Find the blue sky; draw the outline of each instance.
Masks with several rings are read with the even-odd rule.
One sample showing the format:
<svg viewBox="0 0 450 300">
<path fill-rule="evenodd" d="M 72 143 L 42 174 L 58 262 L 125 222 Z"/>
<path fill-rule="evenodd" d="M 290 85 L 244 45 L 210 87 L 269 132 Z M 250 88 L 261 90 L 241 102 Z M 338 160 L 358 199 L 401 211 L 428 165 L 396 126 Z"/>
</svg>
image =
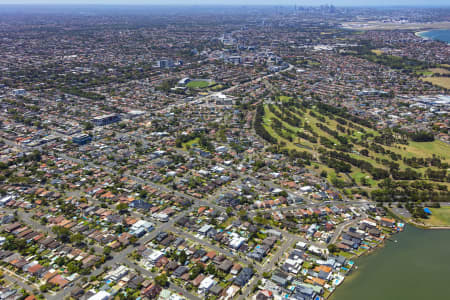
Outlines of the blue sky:
<svg viewBox="0 0 450 300">
<path fill-rule="evenodd" d="M 372 6 L 392 6 L 396 5 L 407 6 L 450 6 L 449 0 L 362 0 L 358 1 L 352 0 L 0 0 L 0 4 L 113 4 L 140 5 L 144 4 L 149 5 L 222 5 L 292 5 L 313 5 L 332 4 L 338 6 L 361 6 L 365 5 Z"/>
</svg>

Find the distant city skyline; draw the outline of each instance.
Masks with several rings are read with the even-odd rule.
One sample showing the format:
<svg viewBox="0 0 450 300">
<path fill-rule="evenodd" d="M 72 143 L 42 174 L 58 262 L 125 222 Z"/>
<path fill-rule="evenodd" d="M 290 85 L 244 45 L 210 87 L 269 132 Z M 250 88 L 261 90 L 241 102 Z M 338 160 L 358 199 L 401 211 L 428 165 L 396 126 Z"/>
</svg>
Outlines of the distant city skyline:
<svg viewBox="0 0 450 300">
<path fill-rule="evenodd" d="M 259 5 L 308 6 L 315 6 L 328 4 L 338 6 L 450 6 L 448 0 L 432 0 L 428 1 L 424 0 L 366 0 L 357 2 L 350 0 L 128 0 L 130 1 L 122 0 L 50 0 L 0 0 L 0 4 L 11 4 L 32 5 L 41 4 L 72 5 L 84 5 L 88 4 L 99 5 L 187 5 Z"/>
</svg>

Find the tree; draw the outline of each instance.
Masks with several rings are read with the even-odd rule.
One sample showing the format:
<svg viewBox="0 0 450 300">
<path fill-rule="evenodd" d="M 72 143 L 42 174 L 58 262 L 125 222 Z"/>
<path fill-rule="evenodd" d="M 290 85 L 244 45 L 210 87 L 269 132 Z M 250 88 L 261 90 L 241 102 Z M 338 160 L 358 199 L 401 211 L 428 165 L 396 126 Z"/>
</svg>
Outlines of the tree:
<svg viewBox="0 0 450 300">
<path fill-rule="evenodd" d="M 124 232 L 124 226 L 122 224 L 118 224 L 120 225 L 117 225 L 115 229 L 116 233 L 120 234 Z"/>
<path fill-rule="evenodd" d="M 55 261 L 56 264 L 60 266 L 63 266 L 65 263 L 65 258 L 61 256 L 62 257 L 58 257 Z"/>
<path fill-rule="evenodd" d="M 109 257 L 111 253 L 111 248 L 109 247 L 104 247 L 103 252 L 103 254 L 107 257 Z"/>
<path fill-rule="evenodd" d="M 81 268 L 82 263 L 79 261 L 72 261 L 67 264 L 67 268 L 68 272 L 72 274 L 75 273 L 79 273 L 79 272 Z"/>
<path fill-rule="evenodd" d="M 211 263 L 207 266 L 206 271 L 207 273 L 211 275 L 215 275 L 217 271 L 213 264 Z"/>
<path fill-rule="evenodd" d="M 430 142 L 434 141 L 434 134 L 431 132 L 423 131 L 419 131 L 412 134 L 411 135 L 412 140 L 416 142 Z"/>
<path fill-rule="evenodd" d="M 369 181 L 366 177 L 362 177 L 360 180 L 361 184 L 364 186 L 370 186 L 370 182 Z"/>
<path fill-rule="evenodd" d="M 360 152 L 360 154 L 364 156 L 368 156 L 369 155 L 369 151 L 366 149 L 362 149 Z"/>
<path fill-rule="evenodd" d="M 247 218 L 247 211 L 245 210 L 240 210 L 238 213 L 240 219 L 242 220 L 246 220 Z"/>
<path fill-rule="evenodd" d="M 58 239 L 63 242 L 65 243 L 69 242 L 71 237 L 71 233 L 70 230 L 64 227 L 60 226 L 56 226 L 52 228 L 52 232 L 56 234 Z"/>
<path fill-rule="evenodd" d="M 196 278 L 202 271 L 203 273 L 204 267 L 204 266 L 199 263 L 198 263 L 193 267 L 191 269 L 191 274 L 189 278 L 191 279 L 189 280 L 192 280 Z"/>
<path fill-rule="evenodd" d="M 39 287 L 40 291 L 44 293 L 48 291 L 49 288 L 47 284 L 43 284 L 45 285 L 42 285 Z"/>
<path fill-rule="evenodd" d="M 254 128 L 256 133 L 268 142 L 272 144 L 276 144 L 277 143 L 277 139 L 272 136 L 271 135 L 265 128 L 263 125 L 264 109 L 264 108 L 263 104 L 261 104 L 257 106 L 256 112 L 254 120 Z"/>
<path fill-rule="evenodd" d="M 327 246 L 327 250 L 328 249 L 330 253 L 334 253 L 338 252 L 338 249 L 336 245 L 334 244 L 330 244 Z"/>
<path fill-rule="evenodd" d="M 133 237 L 132 235 L 129 239 L 130 243 L 134 245 L 134 243 L 135 245 L 138 239 L 137 237 L 133 235 Z"/>
<path fill-rule="evenodd" d="M 73 216 L 75 213 L 77 209 L 74 204 L 68 203 L 63 203 L 60 208 L 62 212 L 66 215 Z"/>
<path fill-rule="evenodd" d="M 119 203 L 116 207 L 117 210 L 120 211 L 124 211 L 128 209 L 128 204 L 126 203 Z"/>
<path fill-rule="evenodd" d="M 227 207 L 226 210 L 227 215 L 230 216 L 232 215 L 233 209 L 231 207 Z"/>
<path fill-rule="evenodd" d="M 160 275 L 155 277 L 155 280 L 156 284 L 160 285 L 160 286 L 164 287 L 166 286 L 168 282 L 168 278 L 166 274 L 162 274 Z"/>
<path fill-rule="evenodd" d="M 84 236 L 82 234 L 78 233 L 77 234 L 73 234 L 70 238 L 70 240 L 73 244 L 77 245 L 81 244 L 84 240 Z"/>
<path fill-rule="evenodd" d="M 187 259 L 187 255 L 185 251 L 183 251 L 185 250 L 181 251 L 178 257 L 178 261 L 179 260 L 181 264 L 185 264 L 185 263 Z"/>
<path fill-rule="evenodd" d="M 93 124 L 90 122 L 85 122 L 84 125 L 84 130 L 89 131 L 87 130 L 92 130 L 93 128 Z"/>
<path fill-rule="evenodd" d="M 24 239 L 20 239 L 16 238 L 13 236 L 8 236 L 5 243 L 4 244 L 3 248 L 7 250 L 13 250 L 24 251 L 27 247 L 27 243 Z"/>
</svg>

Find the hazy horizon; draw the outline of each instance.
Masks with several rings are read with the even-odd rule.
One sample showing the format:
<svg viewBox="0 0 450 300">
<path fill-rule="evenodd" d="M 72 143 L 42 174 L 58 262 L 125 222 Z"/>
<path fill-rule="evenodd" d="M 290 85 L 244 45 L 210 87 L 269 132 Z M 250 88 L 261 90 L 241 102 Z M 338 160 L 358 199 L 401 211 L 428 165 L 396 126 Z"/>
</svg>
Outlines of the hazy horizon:
<svg viewBox="0 0 450 300">
<path fill-rule="evenodd" d="M 9 0 L 0 0 L 0 5 L 120 5 L 171 6 L 175 5 L 180 6 L 212 6 L 216 5 L 237 6 L 265 5 L 288 6 L 311 6 L 330 5 L 352 7 L 362 7 L 366 6 L 389 7 L 397 6 L 410 7 L 415 6 L 430 7 L 443 6 L 447 7 L 450 6 L 448 0 L 433 0 L 429 1 L 419 0 L 367 0 L 356 3 L 351 0 L 305 0 L 301 1 L 295 0 L 165 0 L 131 0 L 127 1 L 123 0 L 78 0 L 80 1 L 70 0 L 65 1 L 59 0 L 21 0 L 17 1 Z"/>
</svg>

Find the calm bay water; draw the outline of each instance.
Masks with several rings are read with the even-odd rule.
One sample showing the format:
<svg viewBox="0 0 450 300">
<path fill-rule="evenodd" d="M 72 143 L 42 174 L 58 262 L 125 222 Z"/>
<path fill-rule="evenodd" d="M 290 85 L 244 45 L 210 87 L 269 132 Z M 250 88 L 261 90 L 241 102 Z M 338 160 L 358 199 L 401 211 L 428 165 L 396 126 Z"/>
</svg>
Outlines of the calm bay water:
<svg viewBox="0 0 450 300">
<path fill-rule="evenodd" d="M 419 33 L 420 36 L 425 38 L 442 41 L 448 43 L 446 44 L 450 44 L 450 29 L 445 29 L 443 30 L 432 30 L 424 32 Z"/>
<path fill-rule="evenodd" d="M 409 300 L 450 299 L 450 230 L 424 230 L 408 225 L 405 231 L 392 237 L 397 243 L 387 241 L 384 248 L 375 250 L 372 254 L 359 258 L 355 261 L 359 268 L 353 272 L 335 292 L 330 300 Z"/>
</svg>

